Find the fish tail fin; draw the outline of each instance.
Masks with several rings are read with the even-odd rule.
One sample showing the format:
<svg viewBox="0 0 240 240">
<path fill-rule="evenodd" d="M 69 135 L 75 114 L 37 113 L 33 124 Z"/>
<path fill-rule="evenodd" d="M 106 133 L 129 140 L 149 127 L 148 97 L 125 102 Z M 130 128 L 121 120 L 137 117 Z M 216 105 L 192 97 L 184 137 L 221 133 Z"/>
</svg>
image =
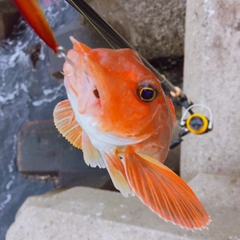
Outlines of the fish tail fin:
<svg viewBox="0 0 240 240">
<path fill-rule="evenodd" d="M 203 206 L 189 186 L 177 175 L 167 167 L 158 161 L 146 155 L 136 153 L 132 146 L 127 146 L 124 157 L 125 161 L 125 169 L 128 182 L 142 202 L 148 206 L 153 211 L 166 221 L 170 221 L 175 224 L 188 229 L 200 229 L 206 227 L 210 220 L 210 218 L 205 210 Z"/>
<path fill-rule="evenodd" d="M 82 130 L 81 128 L 75 119 L 75 115 L 69 100 L 65 100 L 60 102 L 59 102 L 56 106 L 53 113 L 54 121 L 55 125 L 61 134 L 74 146 L 78 148 L 82 148 Z"/>
</svg>

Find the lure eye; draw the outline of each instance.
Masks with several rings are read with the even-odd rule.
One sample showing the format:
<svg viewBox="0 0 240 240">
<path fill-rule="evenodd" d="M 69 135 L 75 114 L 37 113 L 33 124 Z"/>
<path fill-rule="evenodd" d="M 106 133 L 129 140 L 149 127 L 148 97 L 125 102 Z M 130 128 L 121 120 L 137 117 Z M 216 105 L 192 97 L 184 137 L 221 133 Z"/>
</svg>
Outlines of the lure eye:
<svg viewBox="0 0 240 240">
<path fill-rule="evenodd" d="M 157 91 L 154 87 L 150 86 L 140 86 L 138 89 L 137 93 L 141 100 L 146 101 L 144 102 L 149 102 L 155 99 L 157 95 Z"/>
</svg>

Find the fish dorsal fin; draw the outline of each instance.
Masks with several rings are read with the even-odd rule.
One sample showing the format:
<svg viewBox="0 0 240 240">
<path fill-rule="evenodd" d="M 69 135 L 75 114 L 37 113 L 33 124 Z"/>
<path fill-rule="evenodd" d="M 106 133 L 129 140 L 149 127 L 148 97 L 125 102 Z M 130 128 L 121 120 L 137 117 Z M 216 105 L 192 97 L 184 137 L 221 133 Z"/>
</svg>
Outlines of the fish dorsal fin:
<svg viewBox="0 0 240 240">
<path fill-rule="evenodd" d="M 73 45 L 73 49 L 80 52 L 88 52 L 92 49 L 90 48 L 84 44 L 80 42 L 77 41 L 74 37 L 70 36 L 70 40 L 72 41 Z"/>
<path fill-rule="evenodd" d="M 127 181 L 125 171 L 124 166 L 122 162 L 116 154 L 104 153 L 104 156 L 107 169 L 110 175 L 114 185 L 122 194 L 123 196 L 127 197 L 130 195 L 134 195 L 134 193 L 130 187 Z"/>
<path fill-rule="evenodd" d="M 101 156 L 99 152 L 92 144 L 87 134 L 83 131 L 82 138 L 82 147 L 84 159 L 86 164 L 92 166 L 90 167 L 94 167 L 98 166 L 100 168 L 105 168 L 105 164 L 104 161 Z"/>
<path fill-rule="evenodd" d="M 144 203 L 153 211 L 158 214 L 161 218 L 188 229 L 200 229 L 206 227 L 210 220 L 210 218 L 199 200 L 187 184 L 183 180 L 167 167 L 158 161 L 146 155 L 137 154 L 131 146 L 127 146 L 125 153 L 125 166 L 127 178 L 130 185 L 141 200 Z"/>
<path fill-rule="evenodd" d="M 53 113 L 54 118 L 54 122 L 57 128 L 62 135 L 74 146 L 78 148 L 82 148 L 82 130 L 81 128 L 75 119 L 75 115 L 72 108 L 70 103 L 69 100 L 64 100 L 56 105 L 56 106 Z"/>
</svg>

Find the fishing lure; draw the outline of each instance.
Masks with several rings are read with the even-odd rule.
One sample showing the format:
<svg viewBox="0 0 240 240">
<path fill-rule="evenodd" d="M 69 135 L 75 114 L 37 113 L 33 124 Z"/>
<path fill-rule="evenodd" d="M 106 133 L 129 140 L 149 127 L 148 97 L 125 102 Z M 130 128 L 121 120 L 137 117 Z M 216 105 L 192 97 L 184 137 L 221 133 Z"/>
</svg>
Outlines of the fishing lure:
<svg viewBox="0 0 240 240">
<path fill-rule="evenodd" d="M 21 13 L 24 17 L 25 19 L 32 28 L 41 39 L 56 53 L 58 53 L 58 48 L 59 46 L 51 29 L 40 6 L 40 5 L 37 0 L 30 0 L 26 1 L 22 0 L 14 0 L 14 2 Z"/>
</svg>

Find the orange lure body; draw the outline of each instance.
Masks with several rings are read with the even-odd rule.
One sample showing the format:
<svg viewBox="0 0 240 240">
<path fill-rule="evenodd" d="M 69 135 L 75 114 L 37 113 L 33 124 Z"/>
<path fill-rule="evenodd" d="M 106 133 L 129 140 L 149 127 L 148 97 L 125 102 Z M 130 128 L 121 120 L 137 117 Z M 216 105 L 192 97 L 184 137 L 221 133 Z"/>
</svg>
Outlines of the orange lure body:
<svg viewBox="0 0 240 240">
<path fill-rule="evenodd" d="M 23 16 L 28 23 L 33 29 L 40 38 L 56 53 L 58 52 L 57 47 L 58 49 L 58 45 L 51 29 L 42 10 L 38 1 L 36 0 L 13 0 L 16 5 Z"/>
</svg>

